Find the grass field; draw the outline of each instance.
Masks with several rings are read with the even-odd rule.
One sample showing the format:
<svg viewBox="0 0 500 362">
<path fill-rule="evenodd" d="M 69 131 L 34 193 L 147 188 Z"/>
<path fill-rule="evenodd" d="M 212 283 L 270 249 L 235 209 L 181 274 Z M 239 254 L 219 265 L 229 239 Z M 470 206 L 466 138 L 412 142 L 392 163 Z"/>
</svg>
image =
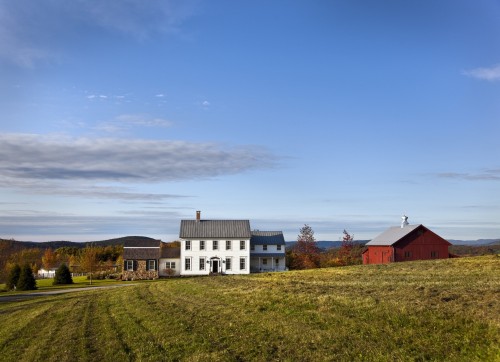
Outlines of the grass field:
<svg viewBox="0 0 500 362">
<path fill-rule="evenodd" d="M 22 293 L 30 293 L 50 290 L 57 289 L 78 288 L 96 286 L 103 286 L 120 283 L 124 283 L 120 280 L 112 279 L 102 279 L 100 280 L 96 279 L 92 280 L 92 285 L 86 276 L 81 276 L 77 277 L 73 277 L 73 284 L 69 285 L 52 285 L 53 282 L 53 278 L 43 279 L 36 279 L 37 286 L 37 290 L 31 291 L 22 291 Z M 6 284 L 0 284 L 0 296 L 5 295 L 14 295 L 21 292 L 6 292 Z"/>
<path fill-rule="evenodd" d="M 244 276 L 206 277 L 164 280 L 115 289 L 78 292 L 11 303 L 0 303 L 0 361 L 166 361 L 175 360 L 198 361 L 328 361 L 427 361 L 500 361 L 500 256 L 482 257 L 402 263 L 388 265 L 360 266 Z"/>
</svg>

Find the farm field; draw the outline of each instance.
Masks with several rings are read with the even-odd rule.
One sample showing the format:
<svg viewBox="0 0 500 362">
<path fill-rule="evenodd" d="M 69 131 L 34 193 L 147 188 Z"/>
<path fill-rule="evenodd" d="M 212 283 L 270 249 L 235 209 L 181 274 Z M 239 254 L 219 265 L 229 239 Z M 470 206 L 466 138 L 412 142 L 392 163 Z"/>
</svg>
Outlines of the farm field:
<svg viewBox="0 0 500 362">
<path fill-rule="evenodd" d="M 77 292 L 10 303 L 0 302 L 0 361 L 214 361 L 356 361 L 404 361 L 500 361 L 500 256 L 479 257 L 311 270 L 241 276 L 204 277 L 162 280 L 123 288 Z"/>
</svg>

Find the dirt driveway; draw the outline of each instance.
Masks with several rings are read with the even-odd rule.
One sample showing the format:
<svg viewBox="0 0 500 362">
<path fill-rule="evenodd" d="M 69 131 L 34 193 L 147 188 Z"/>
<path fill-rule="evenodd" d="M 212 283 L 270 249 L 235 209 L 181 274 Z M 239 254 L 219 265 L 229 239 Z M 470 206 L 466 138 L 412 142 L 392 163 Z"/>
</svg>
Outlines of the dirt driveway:
<svg viewBox="0 0 500 362">
<path fill-rule="evenodd" d="M 82 291 L 86 291 L 116 288 L 137 285 L 137 283 L 132 283 L 130 284 L 119 284 L 106 286 L 86 287 L 76 288 L 60 289 L 47 291 L 43 291 L 30 293 L 25 293 L 6 295 L 4 296 L 0 295 L 0 303 L 5 302 L 11 302 L 20 301 L 32 298 L 40 297 L 45 296 L 62 294 L 66 293 Z"/>
</svg>

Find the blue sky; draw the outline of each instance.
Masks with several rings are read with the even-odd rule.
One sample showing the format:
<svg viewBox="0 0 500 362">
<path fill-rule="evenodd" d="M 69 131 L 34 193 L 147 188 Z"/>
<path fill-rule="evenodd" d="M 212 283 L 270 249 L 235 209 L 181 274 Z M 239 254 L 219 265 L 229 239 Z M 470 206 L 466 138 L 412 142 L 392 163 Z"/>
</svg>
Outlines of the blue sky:
<svg viewBox="0 0 500 362">
<path fill-rule="evenodd" d="M 388 227 L 399 224 L 402 213 L 408 214 L 410 223 L 422 223 L 447 239 L 500 238 L 500 2 L 492 0 L 396 1 L 124 1 L 0 0 L 0 237 L 39 241 L 58 240 L 88 241 L 128 235 L 144 235 L 169 241 L 177 238 L 180 219 L 194 218 L 196 209 L 207 219 L 250 219 L 253 229 L 284 231 L 287 240 L 294 240 L 304 223 L 311 225 L 318 240 L 339 240 L 345 227 L 359 239 L 371 239 Z"/>
</svg>

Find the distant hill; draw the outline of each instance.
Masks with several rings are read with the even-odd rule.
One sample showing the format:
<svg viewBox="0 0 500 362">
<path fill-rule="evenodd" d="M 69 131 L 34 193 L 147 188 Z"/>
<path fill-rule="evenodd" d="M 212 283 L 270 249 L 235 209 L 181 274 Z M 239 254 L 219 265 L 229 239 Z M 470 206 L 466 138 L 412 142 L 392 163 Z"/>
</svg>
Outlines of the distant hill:
<svg viewBox="0 0 500 362">
<path fill-rule="evenodd" d="M 57 241 L 42 242 L 22 241 L 0 239 L 0 243 L 1 242 L 8 244 L 11 248 L 16 249 L 30 248 L 47 249 L 55 249 L 63 247 L 69 247 L 84 248 L 88 245 L 101 246 L 103 247 L 108 246 L 123 245 L 127 241 L 133 240 L 140 241 L 144 241 L 157 240 L 152 238 L 141 236 L 126 236 L 122 237 L 113 239 L 99 241 L 85 242 Z"/>
<path fill-rule="evenodd" d="M 454 245 L 463 245 L 476 246 L 480 246 L 493 245 L 500 244 L 500 239 L 488 239 L 468 240 L 456 240 L 450 239 L 452 240 L 447 240 Z"/>
</svg>

